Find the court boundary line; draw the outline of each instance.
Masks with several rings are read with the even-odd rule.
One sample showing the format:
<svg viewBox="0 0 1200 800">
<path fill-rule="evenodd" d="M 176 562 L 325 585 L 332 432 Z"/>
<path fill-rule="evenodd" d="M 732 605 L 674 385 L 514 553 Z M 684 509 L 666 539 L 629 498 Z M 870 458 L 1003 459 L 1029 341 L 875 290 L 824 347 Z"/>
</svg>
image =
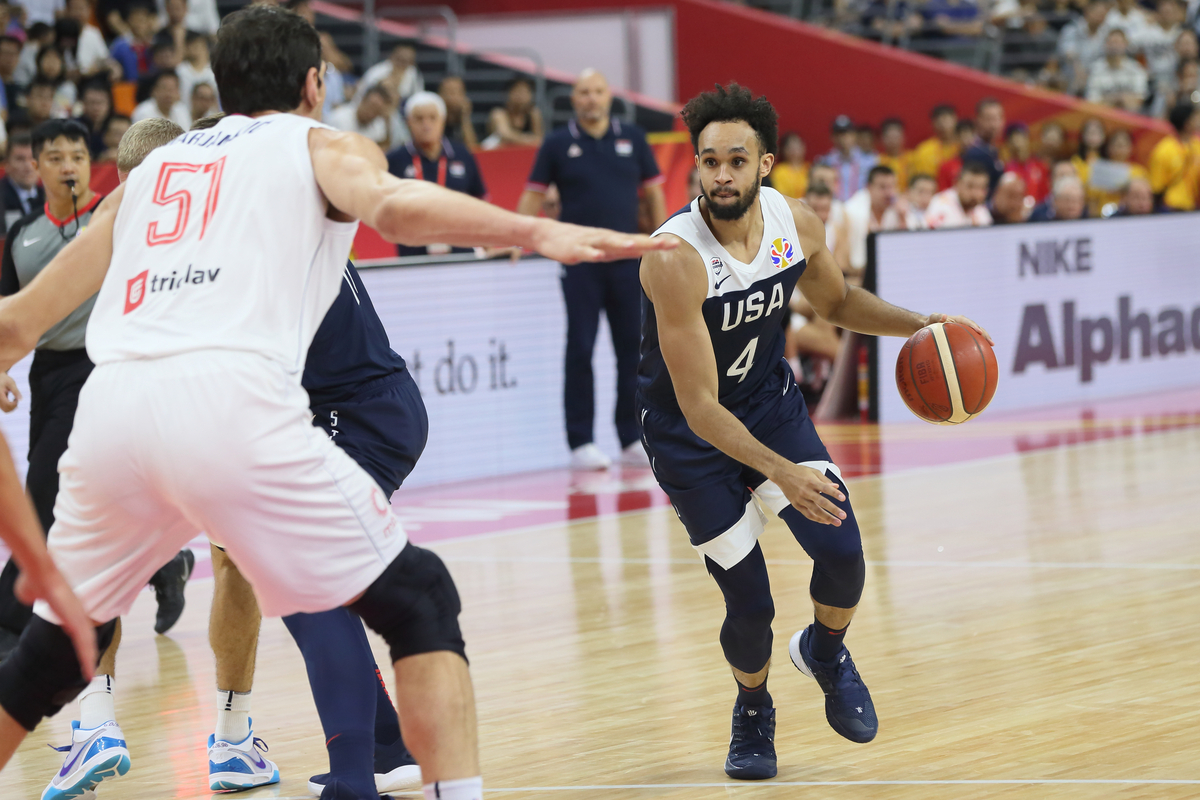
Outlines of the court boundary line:
<svg viewBox="0 0 1200 800">
<path fill-rule="evenodd" d="M 1032 562 L 1010 561 L 931 561 L 906 560 L 865 560 L 868 567 L 903 568 L 969 568 L 1002 569 L 1124 570 L 1129 571 L 1200 571 L 1200 563 L 1186 563 L 1174 564 L 1167 562 L 1128 563 L 1114 562 Z M 691 564 L 697 562 L 698 558 L 653 558 L 538 556 L 465 556 L 443 555 L 443 560 L 452 563 L 509 563 L 554 564 L 574 563 L 589 564 L 643 564 L 656 565 Z M 792 566 L 812 565 L 811 559 L 779 559 L 767 558 L 767 565 Z"/>
<path fill-rule="evenodd" d="M 630 784 L 484 788 L 489 793 L 546 792 L 620 790 L 656 790 L 710 788 L 748 788 L 763 789 L 772 787 L 789 788 L 799 787 L 882 786 L 991 786 L 1006 785 L 1029 786 L 1082 785 L 1111 786 L 1191 786 L 1200 785 L 1200 779 L 1032 779 L 958 779 L 936 780 L 871 780 L 819 781 L 764 781 L 751 784 L 736 781 L 702 783 Z"/>
</svg>

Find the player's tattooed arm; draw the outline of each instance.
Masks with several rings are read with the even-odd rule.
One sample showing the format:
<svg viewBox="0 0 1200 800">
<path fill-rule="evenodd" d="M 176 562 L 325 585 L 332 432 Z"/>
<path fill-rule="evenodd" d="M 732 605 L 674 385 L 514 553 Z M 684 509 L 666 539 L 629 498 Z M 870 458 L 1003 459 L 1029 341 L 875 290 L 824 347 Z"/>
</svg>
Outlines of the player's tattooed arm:
<svg viewBox="0 0 1200 800">
<path fill-rule="evenodd" d="M 758 441 L 738 418 L 719 403 L 719 376 L 712 341 L 702 313 L 702 306 L 707 296 L 708 284 L 704 263 L 694 248 L 673 236 L 665 234 L 655 238 L 671 238 L 679 243 L 678 250 L 649 253 L 643 257 L 640 271 L 641 283 L 655 310 L 660 348 L 670 376 L 680 408 L 693 432 L 732 458 L 757 470 L 776 483 L 791 502 L 809 518 L 822 523 L 837 526 L 846 515 L 828 498 L 844 499 L 837 486 L 816 470 L 791 463 Z"/>
<path fill-rule="evenodd" d="M 32 282 L 17 293 L 0 301 L 0 370 L 7 370 L 31 350 L 44 333 L 99 291 L 111 261 L 114 222 L 124 189 L 123 185 L 106 197 L 96 209 L 88 224 L 74 240 L 60 251 Z"/>
<path fill-rule="evenodd" d="M 866 290 L 847 284 L 841 271 L 825 243 L 825 229 L 823 223 L 808 206 L 798 201 L 790 201 L 807 264 L 804 272 L 797 284 L 800 291 L 822 318 L 839 327 L 869 335 L 908 337 L 924 326 L 937 321 L 955 321 L 969 326 L 990 340 L 987 333 L 977 324 L 965 317 L 940 314 L 924 315 L 892 305 Z"/>
</svg>

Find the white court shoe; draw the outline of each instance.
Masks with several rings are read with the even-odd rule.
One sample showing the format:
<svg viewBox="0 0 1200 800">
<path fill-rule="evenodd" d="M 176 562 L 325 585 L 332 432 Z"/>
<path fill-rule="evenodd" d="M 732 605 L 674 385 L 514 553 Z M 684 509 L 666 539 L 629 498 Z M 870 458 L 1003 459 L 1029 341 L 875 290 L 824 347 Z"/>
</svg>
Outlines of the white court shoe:
<svg viewBox="0 0 1200 800">
<path fill-rule="evenodd" d="M 611 459 L 596 447 L 594 443 L 589 443 L 571 450 L 570 468 L 577 470 L 604 470 L 611 466 Z"/>
</svg>

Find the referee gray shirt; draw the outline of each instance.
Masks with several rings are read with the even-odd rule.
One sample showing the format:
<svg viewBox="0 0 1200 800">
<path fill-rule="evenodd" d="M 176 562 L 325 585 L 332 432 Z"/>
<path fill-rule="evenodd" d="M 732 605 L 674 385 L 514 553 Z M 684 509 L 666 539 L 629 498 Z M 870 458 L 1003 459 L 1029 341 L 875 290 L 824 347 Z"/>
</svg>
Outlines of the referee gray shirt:
<svg viewBox="0 0 1200 800">
<path fill-rule="evenodd" d="M 14 294 L 33 280 L 50 262 L 88 223 L 95 208 L 103 198 L 97 194 L 87 206 L 79 210 L 78 220 L 57 220 L 44 207 L 19 220 L 8 232 L 0 268 L 0 295 L 6 296 Z M 36 345 L 39 350 L 67 351 L 84 348 L 87 323 L 96 299 L 95 294 L 65 318 L 47 331 Z"/>
</svg>

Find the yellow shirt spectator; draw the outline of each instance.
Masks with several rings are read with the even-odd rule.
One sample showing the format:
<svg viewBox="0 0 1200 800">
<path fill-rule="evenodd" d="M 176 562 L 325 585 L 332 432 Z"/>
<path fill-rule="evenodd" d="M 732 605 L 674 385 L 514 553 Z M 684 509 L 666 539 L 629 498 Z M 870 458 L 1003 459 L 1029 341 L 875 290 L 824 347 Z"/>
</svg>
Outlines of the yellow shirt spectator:
<svg viewBox="0 0 1200 800">
<path fill-rule="evenodd" d="M 1188 211 L 1196 209 L 1196 187 L 1197 169 L 1200 164 L 1200 139 L 1189 132 L 1184 140 L 1173 136 L 1164 137 L 1154 148 L 1150 157 L 1150 179 L 1153 192 L 1157 195 L 1161 195 L 1163 204 L 1174 209 Z"/>
<path fill-rule="evenodd" d="M 807 190 L 809 181 L 809 170 L 810 166 L 806 161 L 800 168 L 785 162 L 775 164 L 770 174 L 772 184 L 775 189 L 786 196 L 798 199 L 803 198 Z"/>
<path fill-rule="evenodd" d="M 899 191 L 906 191 L 908 186 L 908 180 L 910 176 L 919 173 L 909 168 L 914 156 L 914 151 L 907 151 L 898 156 L 893 156 L 883 153 L 878 156 L 878 165 L 889 167 L 895 173 L 897 186 Z"/>
<path fill-rule="evenodd" d="M 960 151 L 960 146 L 957 140 L 945 143 L 935 136 L 922 142 L 909 154 L 908 175 L 925 174 L 936 178 L 943 163 L 957 157 Z"/>
</svg>

